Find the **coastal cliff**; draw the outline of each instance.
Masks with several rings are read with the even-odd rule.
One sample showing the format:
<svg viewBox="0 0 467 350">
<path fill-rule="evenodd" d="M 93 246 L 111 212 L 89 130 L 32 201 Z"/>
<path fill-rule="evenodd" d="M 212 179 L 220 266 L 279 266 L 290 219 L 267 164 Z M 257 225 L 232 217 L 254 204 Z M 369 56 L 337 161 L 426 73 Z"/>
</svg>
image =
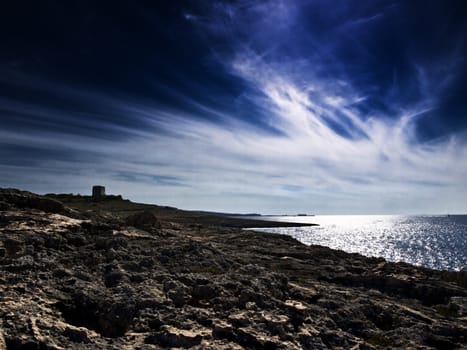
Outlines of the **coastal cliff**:
<svg viewBox="0 0 467 350">
<path fill-rule="evenodd" d="M 132 203 L 118 198 L 96 203 L 85 197 L 58 195 L 40 196 L 29 192 L 0 188 L 0 349 L 151 349 L 156 348 L 231 349 L 371 349 L 387 348 L 450 349 L 467 348 L 467 272 L 438 271 L 346 253 L 319 246 L 306 246 L 288 236 L 241 230 L 252 225 L 251 221 L 190 213 L 171 208 Z M 264 222 L 263 226 L 280 224 Z"/>
</svg>

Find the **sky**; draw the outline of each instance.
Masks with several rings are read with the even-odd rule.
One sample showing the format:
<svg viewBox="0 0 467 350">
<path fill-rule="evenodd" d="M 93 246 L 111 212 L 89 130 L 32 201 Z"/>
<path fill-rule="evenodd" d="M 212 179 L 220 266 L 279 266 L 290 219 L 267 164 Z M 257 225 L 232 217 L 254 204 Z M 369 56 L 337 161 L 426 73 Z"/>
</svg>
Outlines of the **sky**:
<svg viewBox="0 0 467 350">
<path fill-rule="evenodd" d="M 243 213 L 284 214 L 304 213 L 323 214 L 426 214 L 467 213 L 467 5 L 465 1 L 292 0 L 236 1 L 17 1 L 0 4 L 0 187 L 14 187 L 41 193 L 90 193 L 93 184 L 105 185 L 108 193 L 121 194 L 130 200 L 193 209 Z"/>
</svg>

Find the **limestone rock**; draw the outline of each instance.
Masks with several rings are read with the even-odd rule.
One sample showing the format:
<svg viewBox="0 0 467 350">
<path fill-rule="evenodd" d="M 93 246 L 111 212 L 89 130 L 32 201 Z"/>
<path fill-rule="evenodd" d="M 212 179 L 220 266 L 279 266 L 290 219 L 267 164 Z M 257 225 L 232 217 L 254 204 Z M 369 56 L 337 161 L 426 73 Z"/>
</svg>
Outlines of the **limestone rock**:
<svg viewBox="0 0 467 350">
<path fill-rule="evenodd" d="M 182 283 L 178 281 L 174 280 L 169 280 L 164 283 L 164 292 L 166 292 L 168 298 L 171 299 L 175 306 L 180 307 L 186 304 L 191 298 L 190 292 L 190 288 L 186 286 Z"/>
<path fill-rule="evenodd" d="M 18 208 L 26 208 L 37 209 L 45 212 L 54 213 L 63 213 L 67 212 L 67 211 L 62 203 L 56 200 L 49 198 L 41 196 L 36 195 L 30 192 L 25 191 L 21 191 L 13 189 L 0 189 L 0 201 L 8 205 L 3 204 L 3 207 L 10 207 L 12 204 Z"/>
<path fill-rule="evenodd" d="M 148 210 L 144 210 L 146 211 L 136 213 L 125 218 L 125 223 L 126 225 L 135 227 L 143 230 L 160 229 L 161 225 L 159 221 L 153 213 Z"/>
<path fill-rule="evenodd" d="M 8 209 L 0 213 L 0 349 L 150 349 L 154 348 L 231 349 L 358 349 L 365 350 L 387 348 L 446 349 L 467 347 L 467 294 L 464 272 L 442 272 L 350 254 L 317 246 L 307 247 L 290 238 L 274 234 L 247 232 L 235 228 L 204 225 L 169 224 L 161 229 L 152 213 L 126 218 L 127 210 L 111 201 L 88 202 L 90 212 L 83 209 L 56 214 L 44 209 L 41 196 L 14 190 L 0 190 L 0 199 Z M 85 207 L 87 198 L 72 198 Z"/>
<path fill-rule="evenodd" d="M 78 343 L 89 343 L 91 339 L 89 339 L 86 331 L 82 329 L 79 329 L 67 327 L 63 332 L 62 334 L 73 342 Z"/>
<path fill-rule="evenodd" d="M 145 340 L 145 343 L 154 344 L 158 344 L 164 347 L 177 348 L 190 348 L 200 344 L 203 338 L 207 333 L 202 331 L 192 330 L 179 329 L 171 326 L 164 326 L 162 330 L 155 335 L 147 337 Z"/>
</svg>

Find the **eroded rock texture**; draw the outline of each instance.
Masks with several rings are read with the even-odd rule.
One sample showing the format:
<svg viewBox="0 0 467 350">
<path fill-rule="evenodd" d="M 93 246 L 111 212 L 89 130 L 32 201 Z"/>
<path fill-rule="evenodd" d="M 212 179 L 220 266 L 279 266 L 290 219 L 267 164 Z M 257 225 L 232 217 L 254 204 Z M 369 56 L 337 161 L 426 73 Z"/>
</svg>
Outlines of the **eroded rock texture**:
<svg viewBox="0 0 467 350">
<path fill-rule="evenodd" d="M 176 348 L 207 349 L 363 349 L 385 348 L 450 349 L 467 348 L 467 307 L 466 272 L 441 272 L 349 254 L 321 247 L 307 247 L 289 237 L 222 227 L 200 226 L 160 221 L 149 212 L 133 215 L 71 209 L 56 201 L 25 192 L 0 190 L 0 349 L 141 349 Z"/>
</svg>

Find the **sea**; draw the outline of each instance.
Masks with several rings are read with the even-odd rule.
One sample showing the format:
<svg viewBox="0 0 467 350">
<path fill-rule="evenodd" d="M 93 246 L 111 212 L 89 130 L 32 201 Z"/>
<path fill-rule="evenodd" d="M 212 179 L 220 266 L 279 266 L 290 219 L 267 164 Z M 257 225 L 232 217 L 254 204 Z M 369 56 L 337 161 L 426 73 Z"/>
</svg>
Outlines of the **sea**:
<svg viewBox="0 0 467 350">
<path fill-rule="evenodd" d="M 307 245 L 319 245 L 341 250 L 351 253 L 357 253 L 371 257 L 382 257 L 389 261 L 396 262 L 405 262 L 415 265 L 441 270 L 451 270 L 456 271 L 467 270 L 467 215 L 440 215 L 412 216 L 390 215 L 317 215 L 315 216 L 262 216 L 260 219 L 287 222 L 314 223 L 320 226 L 264 228 L 255 228 L 255 230 L 289 235 Z"/>
</svg>

